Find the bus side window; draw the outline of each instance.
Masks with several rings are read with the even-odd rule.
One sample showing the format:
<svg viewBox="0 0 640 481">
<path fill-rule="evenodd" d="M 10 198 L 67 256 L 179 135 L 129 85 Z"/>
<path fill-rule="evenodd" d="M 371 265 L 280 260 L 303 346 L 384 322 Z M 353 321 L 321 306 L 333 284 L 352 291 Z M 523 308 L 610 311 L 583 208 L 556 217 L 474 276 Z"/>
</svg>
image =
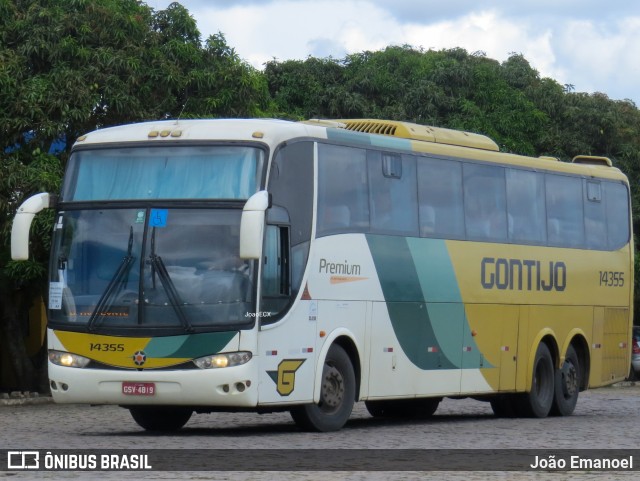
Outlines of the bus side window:
<svg viewBox="0 0 640 481">
<path fill-rule="evenodd" d="M 462 184 L 461 163 L 454 161 L 419 157 L 417 167 L 420 225 L 420 236 L 425 237 L 441 237 L 462 238 L 464 234 L 464 226 L 462 196 Z"/>
<path fill-rule="evenodd" d="M 369 232 L 369 193 L 366 162 L 366 150 L 358 148 L 318 144 L 318 198 L 317 235 L 321 236 L 336 233 L 361 232 Z"/>
<path fill-rule="evenodd" d="M 544 176 L 538 172 L 514 169 L 506 169 L 507 202 L 508 212 L 508 236 L 510 241 L 537 244 L 546 244 L 546 234 L 544 184 Z"/>
<path fill-rule="evenodd" d="M 475 164 L 464 164 L 463 171 L 465 222 L 467 237 L 473 239 L 502 242 L 507 239 L 507 221 L 505 185 L 505 169 L 501 167 Z"/>
<path fill-rule="evenodd" d="M 585 196 L 584 201 L 585 233 L 586 247 L 594 249 L 606 249 L 607 243 L 607 234 L 605 214 L 605 207 L 602 194 L 602 185 L 600 181 L 595 181 L 585 180 L 585 185 L 584 192 Z"/>
<path fill-rule="evenodd" d="M 628 242 L 630 237 L 629 204 L 629 197 L 627 189 L 625 185 L 621 183 L 606 182 L 604 191 L 606 203 L 608 242 L 608 249 L 613 250 L 620 249 Z"/>
<path fill-rule="evenodd" d="M 579 247 L 584 245 L 584 228 L 582 192 L 582 178 L 551 174 L 546 174 L 545 184 L 546 190 L 548 241 L 550 246 L 571 247 Z"/>
<path fill-rule="evenodd" d="M 369 151 L 367 157 L 370 191 L 371 232 L 416 236 L 418 232 L 418 219 L 415 157 L 408 155 L 402 155 L 376 151 Z"/>
</svg>

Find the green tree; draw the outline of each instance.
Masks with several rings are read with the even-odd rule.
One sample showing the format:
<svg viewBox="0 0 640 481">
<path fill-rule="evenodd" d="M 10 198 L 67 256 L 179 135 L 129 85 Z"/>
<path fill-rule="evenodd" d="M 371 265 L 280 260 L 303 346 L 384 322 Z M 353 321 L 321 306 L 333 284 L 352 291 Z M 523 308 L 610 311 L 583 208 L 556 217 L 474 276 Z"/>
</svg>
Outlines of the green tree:
<svg viewBox="0 0 640 481">
<path fill-rule="evenodd" d="M 46 261 L 48 254 L 53 216 L 51 211 L 37 216 L 32 227 L 31 259 L 25 262 L 14 262 L 9 260 L 9 251 L 6 247 L 9 243 L 12 218 L 23 197 L 24 192 L 58 191 L 62 172 L 60 158 L 44 153 L 37 148 L 32 151 L 28 149 L 20 149 L 2 157 L 0 165 L 0 235 L 3 247 L 0 251 L 0 349 L 6 354 L 5 358 L 11 360 L 16 384 L 10 386 L 15 389 L 45 391 L 47 387 L 45 345 L 36 355 L 30 356 L 23 341 L 27 334 L 28 320 L 28 313 L 35 299 L 47 297 L 42 285 L 46 274 Z"/>
<path fill-rule="evenodd" d="M 32 360 L 25 357 L 21 336 L 29 302 L 44 288 L 49 244 L 47 214 L 39 215 L 33 229 L 30 263 L 9 263 L 8 235 L 15 210 L 25 198 L 39 191 L 57 192 L 63 164 L 76 137 L 97 128 L 142 120 L 183 116 L 259 116 L 270 107 L 266 82 L 260 73 L 239 59 L 222 34 L 213 35 L 203 43 L 195 21 L 183 6 L 174 2 L 165 10 L 155 11 L 139 0 L 0 0 L 0 173 L 0 230 L 3 242 L 0 251 L 0 305 L 3 345 L 15 350 L 10 357 L 21 389 L 42 389 Z M 55 140 L 64 142 L 66 151 L 57 158 L 46 155 Z"/>
</svg>

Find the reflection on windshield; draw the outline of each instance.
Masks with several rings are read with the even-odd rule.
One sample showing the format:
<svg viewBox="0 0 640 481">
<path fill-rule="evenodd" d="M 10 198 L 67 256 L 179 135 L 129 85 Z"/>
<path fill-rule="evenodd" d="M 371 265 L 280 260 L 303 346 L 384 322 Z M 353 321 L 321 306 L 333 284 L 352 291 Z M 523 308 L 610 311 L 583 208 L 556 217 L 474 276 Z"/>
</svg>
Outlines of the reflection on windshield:
<svg viewBox="0 0 640 481">
<path fill-rule="evenodd" d="M 94 330 L 103 328 L 172 327 L 187 331 L 193 328 L 211 327 L 215 329 L 252 322 L 245 314 L 252 311 L 251 264 L 239 258 L 239 236 L 240 210 L 184 209 L 110 209 L 68 211 L 60 214 L 56 227 L 52 272 L 49 305 L 51 322 L 87 326 Z"/>
<path fill-rule="evenodd" d="M 114 294 L 127 285 L 127 278 L 129 271 L 134 259 L 132 255 L 133 237 L 133 227 L 130 227 L 130 233 L 129 237 L 127 255 L 123 258 L 114 275 L 107 287 L 100 297 L 88 321 L 88 328 L 91 330 L 97 318 L 102 317 L 102 313 L 110 311 L 111 304 L 110 302 Z"/>
<path fill-rule="evenodd" d="M 63 191 L 65 201 L 119 200 L 144 199 L 247 199 L 257 190 L 264 155 L 262 150 L 246 146 L 208 146 L 165 146 L 84 150 L 74 152 L 71 157 Z"/>
</svg>

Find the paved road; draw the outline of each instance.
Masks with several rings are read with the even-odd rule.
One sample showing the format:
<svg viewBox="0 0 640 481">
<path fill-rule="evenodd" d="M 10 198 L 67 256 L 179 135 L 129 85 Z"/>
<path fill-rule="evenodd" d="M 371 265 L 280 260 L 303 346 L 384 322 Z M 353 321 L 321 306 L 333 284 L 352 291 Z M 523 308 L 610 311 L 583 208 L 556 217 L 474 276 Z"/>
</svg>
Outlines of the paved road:
<svg viewBox="0 0 640 481">
<path fill-rule="evenodd" d="M 227 413 L 194 415 L 184 429 L 177 434 L 167 435 L 148 434 L 135 424 L 126 410 L 113 406 L 86 406 L 43 404 L 20 406 L 0 406 L 0 449 L 167 449 L 208 449 L 235 448 L 241 457 L 244 449 L 290 449 L 294 448 L 327 449 L 640 449 L 640 384 L 621 387 L 603 388 L 582 393 L 573 416 L 562 418 L 552 417 L 544 419 L 498 419 L 493 417 L 489 404 L 468 399 L 457 400 L 445 399 L 432 419 L 424 421 L 396 421 L 373 419 L 361 403 L 357 404 L 350 421 L 342 431 L 335 433 L 304 433 L 299 431 L 286 413 L 260 415 L 251 413 Z M 223 479 L 227 480 L 316 479 L 465 479 L 545 479 L 550 474 L 526 472 L 434 473 L 335 472 L 259 473 L 233 472 L 225 473 L 185 472 L 121 473 L 107 472 L 103 473 L 66 473 L 65 477 L 84 479 L 95 475 L 95 479 L 141 479 Z M 555 473 L 554 479 L 633 479 L 639 474 L 633 473 L 601 473 L 597 474 Z M 0 473 L 0 478 L 9 476 L 13 479 L 58 479 L 57 473 Z M 640 456 L 634 461 L 640 465 Z"/>
</svg>

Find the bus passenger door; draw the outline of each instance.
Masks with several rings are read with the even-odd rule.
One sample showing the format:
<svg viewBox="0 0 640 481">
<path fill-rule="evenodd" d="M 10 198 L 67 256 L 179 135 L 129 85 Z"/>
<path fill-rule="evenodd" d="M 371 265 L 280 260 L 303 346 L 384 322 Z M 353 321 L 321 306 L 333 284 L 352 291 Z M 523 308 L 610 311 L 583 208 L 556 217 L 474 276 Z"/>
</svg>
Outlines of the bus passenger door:
<svg viewBox="0 0 640 481">
<path fill-rule="evenodd" d="M 317 352 L 315 335 L 317 306 L 316 301 L 300 301 L 291 305 L 292 296 L 290 279 L 291 275 L 289 249 L 289 227 L 281 225 L 267 225 L 262 262 L 261 309 L 255 314 L 261 327 L 258 339 L 258 352 L 260 367 L 259 404 L 309 402 L 313 397 L 314 380 Z"/>
</svg>

